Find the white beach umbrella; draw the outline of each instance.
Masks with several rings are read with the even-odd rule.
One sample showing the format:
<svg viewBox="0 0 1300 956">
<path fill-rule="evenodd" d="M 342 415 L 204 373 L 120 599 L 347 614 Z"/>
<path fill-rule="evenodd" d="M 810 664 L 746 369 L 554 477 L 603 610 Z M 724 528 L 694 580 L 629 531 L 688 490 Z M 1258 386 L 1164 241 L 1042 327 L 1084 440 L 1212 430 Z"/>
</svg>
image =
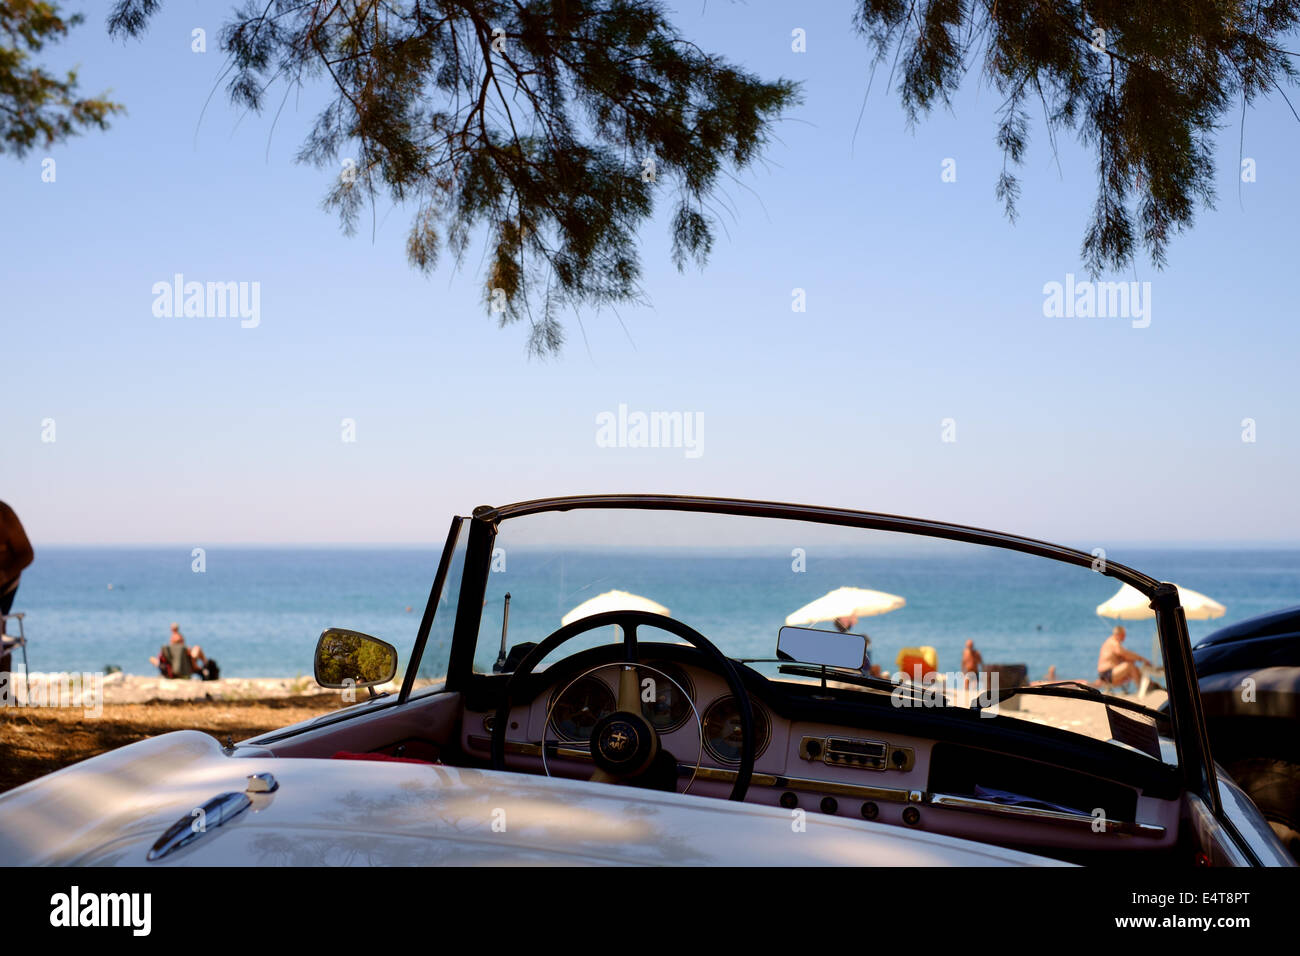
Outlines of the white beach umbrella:
<svg viewBox="0 0 1300 956">
<path fill-rule="evenodd" d="M 858 618 L 888 613 L 903 607 L 906 603 L 903 597 L 874 590 L 852 587 L 839 587 L 789 615 L 784 622 L 789 626 L 803 626 L 839 618 Z"/>
<path fill-rule="evenodd" d="M 665 616 L 669 616 L 669 609 L 650 599 L 621 590 L 611 590 L 598 595 L 583 602 L 572 609 L 562 618 L 561 625 L 567 625 L 575 621 L 609 611 L 620 610 L 642 611 Z"/>
<path fill-rule="evenodd" d="M 1132 586 L 1124 584 L 1115 595 L 1097 607 L 1096 612 L 1099 616 L 1122 620 L 1141 620 L 1154 618 L 1154 611 L 1149 607 L 1150 599 Z M 1179 599 L 1188 620 L 1205 620 L 1221 618 L 1226 612 L 1226 608 L 1218 602 L 1199 592 L 1178 586 Z"/>
</svg>

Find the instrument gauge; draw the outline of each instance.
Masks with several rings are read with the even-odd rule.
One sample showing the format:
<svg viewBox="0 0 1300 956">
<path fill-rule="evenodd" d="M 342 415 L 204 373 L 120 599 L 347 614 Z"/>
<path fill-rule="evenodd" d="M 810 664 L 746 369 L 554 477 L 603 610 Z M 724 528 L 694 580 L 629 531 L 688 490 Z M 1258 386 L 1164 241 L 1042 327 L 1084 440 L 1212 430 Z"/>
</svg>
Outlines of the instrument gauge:
<svg viewBox="0 0 1300 956">
<path fill-rule="evenodd" d="M 551 730 L 564 741 L 588 741 L 595 723 L 616 709 L 615 695 L 607 683 L 597 678 L 589 675 L 579 679 L 558 698 L 553 698 L 551 704 Z M 558 688 L 556 694 L 560 693 L 564 688 Z"/>
<path fill-rule="evenodd" d="M 692 702 L 694 690 L 689 678 L 682 668 L 672 663 L 655 661 L 644 667 L 638 667 L 638 681 L 642 691 L 642 714 L 660 734 L 678 729 L 693 716 Z M 653 691 L 653 700 L 645 700 Z"/>
<path fill-rule="evenodd" d="M 739 764 L 743 736 L 740 709 L 735 696 L 724 696 L 710 704 L 703 716 L 705 746 L 711 756 L 723 763 Z M 754 752 L 756 759 L 763 753 L 769 742 L 771 733 L 771 723 L 765 709 L 755 701 L 751 701 L 755 739 Z"/>
</svg>

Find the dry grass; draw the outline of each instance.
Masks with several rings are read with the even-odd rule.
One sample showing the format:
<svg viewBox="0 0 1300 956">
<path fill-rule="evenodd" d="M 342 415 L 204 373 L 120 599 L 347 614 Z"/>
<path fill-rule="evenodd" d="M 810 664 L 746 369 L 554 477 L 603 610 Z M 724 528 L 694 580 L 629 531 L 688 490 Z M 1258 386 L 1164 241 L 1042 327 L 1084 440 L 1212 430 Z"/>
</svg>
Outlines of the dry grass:
<svg viewBox="0 0 1300 956">
<path fill-rule="evenodd" d="M 337 692 L 289 697 L 246 700 L 195 701 L 191 700 L 157 701 L 140 704 L 104 704 L 101 716 L 88 718 L 79 708 L 0 708 L 0 792 L 76 762 L 134 742 L 174 730 L 193 729 L 210 733 L 224 743 L 228 736 L 237 741 L 326 713 L 342 705 Z"/>
</svg>

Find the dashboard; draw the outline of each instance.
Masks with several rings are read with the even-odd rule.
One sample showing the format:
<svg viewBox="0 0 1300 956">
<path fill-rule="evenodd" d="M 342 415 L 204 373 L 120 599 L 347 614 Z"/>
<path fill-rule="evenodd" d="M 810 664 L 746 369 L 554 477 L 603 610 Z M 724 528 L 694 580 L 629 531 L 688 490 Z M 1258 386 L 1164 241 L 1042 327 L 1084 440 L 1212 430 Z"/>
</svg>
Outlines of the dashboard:
<svg viewBox="0 0 1300 956">
<path fill-rule="evenodd" d="M 1071 755 L 1056 746 L 1049 728 L 1019 728 L 962 714 L 948 716 L 890 708 L 885 694 L 868 703 L 861 692 L 800 678 L 768 680 L 749 668 L 738 667 L 750 695 L 755 731 L 755 768 L 745 801 L 780 806 L 793 812 L 830 814 L 950 834 L 1014 847 L 1088 852 L 1123 842 L 1127 849 L 1169 850 L 1177 842 L 1180 807 L 1176 782 L 1111 745 L 1087 740 L 1101 751 Z M 643 645 L 637 677 L 642 691 L 642 712 L 677 765 L 677 791 L 726 799 L 734 783 L 740 755 L 741 724 L 738 704 L 725 679 L 700 663 L 698 652 L 680 645 Z M 506 733 L 507 768 L 587 780 L 594 770 L 588 743 L 594 723 L 616 709 L 616 683 L 621 664 L 599 649 L 582 652 L 532 676 L 532 698 L 512 708 Z M 468 760 L 488 760 L 496 705 L 467 699 L 459 737 Z M 1125 765 L 1143 769 L 1136 786 Z"/>
</svg>

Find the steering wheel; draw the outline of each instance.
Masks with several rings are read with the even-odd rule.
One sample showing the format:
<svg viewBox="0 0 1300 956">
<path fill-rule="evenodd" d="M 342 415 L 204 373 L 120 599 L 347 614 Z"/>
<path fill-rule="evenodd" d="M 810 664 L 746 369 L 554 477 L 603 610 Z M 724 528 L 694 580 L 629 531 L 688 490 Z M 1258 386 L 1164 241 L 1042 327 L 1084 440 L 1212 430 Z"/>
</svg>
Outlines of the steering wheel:
<svg viewBox="0 0 1300 956">
<path fill-rule="evenodd" d="M 590 742 L 592 757 L 598 771 L 591 779 L 616 783 L 630 781 L 645 772 L 659 753 L 659 737 L 653 725 L 642 715 L 637 670 L 638 659 L 637 628 L 641 625 L 652 626 L 681 638 L 713 660 L 739 706 L 742 735 L 740 761 L 729 800 L 743 801 L 753 773 L 755 744 L 752 707 L 749 694 L 730 660 L 702 634 L 674 618 L 643 611 L 615 610 L 580 619 L 556 630 L 537 645 L 525 656 L 508 680 L 492 726 L 491 755 L 493 769 L 505 770 L 506 729 L 516 694 L 537 665 L 556 648 L 581 634 L 612 624 L 622 628 L 624 656 L 619 678 L 616 711 L 600 719 L 593 727 Z"/>
</svg>

